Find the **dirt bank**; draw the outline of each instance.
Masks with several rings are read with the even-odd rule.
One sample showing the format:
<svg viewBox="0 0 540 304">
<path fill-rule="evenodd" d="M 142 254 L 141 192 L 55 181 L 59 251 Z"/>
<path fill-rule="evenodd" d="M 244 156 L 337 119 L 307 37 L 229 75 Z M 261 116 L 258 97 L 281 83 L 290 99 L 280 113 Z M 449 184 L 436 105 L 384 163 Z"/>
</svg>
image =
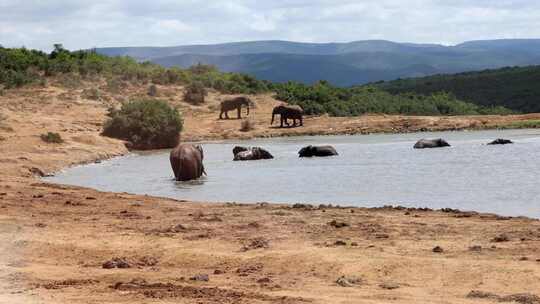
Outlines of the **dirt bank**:
<svg viewBox="0 0 540 304">
<path fill-rule="evenodd" d="M 33 175 L 55 171 L 69 165 L 127 153 L 122 142 L 99 136 L 107 108 L 130 96 L 143 95 L 146 88 L 131 87 L 116 93 L 104 93 L 96 100 L 84 98 L 83 89 L 67 89 L 48 87 L 9 91 L 0 97 L 2 118 L 0 124 L 0 303 L 358 303 L 480 303 L 499 302 L 539 303 L 540 289 L 540 221 L 472 213 L 386 208 L 374 209 L 271 205 L 260 203 L 251 205 L 198 203 L 124 194 L 105 193 L 83 188 L 50 185 L 36 180 Z M 330 134 L 474 128 L 505 124 L 515 120 L 539 119 L 540 115 L 505 117 L 492 116 L 448 118 L 428 117 L 368 116 L 357 118 L 307 118 L 305 128 L 281 129 L 269 128 L 270 109 L 277 102 L 269 96 L 255 96 L 257 107 L 252 113 L 256 128 L 250 132 L 239 132 L 240 121 L 217 121 L 217 103 L 222 97 L 212 92 L 205 107 L 194 107 L 181 102 L 181 87 L 159 87 L 159 95 L 184 111 L 186 125 L 183 140 L 194 140 L 308 134 Z M 66 141 L 62 144 L 46 144 L 38 136 L 47 131 L 59 132 Z"/>
</svg>

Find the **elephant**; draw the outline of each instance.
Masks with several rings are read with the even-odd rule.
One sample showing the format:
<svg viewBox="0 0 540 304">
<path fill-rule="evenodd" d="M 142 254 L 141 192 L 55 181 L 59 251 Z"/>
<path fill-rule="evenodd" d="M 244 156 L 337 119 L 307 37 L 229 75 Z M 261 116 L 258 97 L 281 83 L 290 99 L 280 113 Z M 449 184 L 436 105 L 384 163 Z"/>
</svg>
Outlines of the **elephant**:
<svg viewBox="0 0 540 304">
<path fill-rule="evenodd" d="M 219 119 L 223 119 L 223 114 L 225 114 L 225 118 L 229 120 L 228 111 L 237 110 L 237 119 L 241 119 L 241 109 L 243 105 L 245 105 L 247 109 L 247 115 L 249 115 L 250 108 L 250 104 L 254 104 L 253 103 L 249 98 L 244 96 L 223 100 L 220 105 L 221 109 Z"/>
<path fill-rule="evenodd" d="M 283 127 L 284 123 L 289 127 L 288 119 L 293 119 L 293 126 L 297 126 L 297 120 L 299 120 L 299 125 L 303 127 L 303 110 L 300 106 L 294 105 L 282 105 L 284 104 L 274 107 L 272 114 L 271 126 L 273 124 L 275 115 L 278 114 L 280 115 L 280 127 Z"/>
<path fill-rule="evenodd" d="M 184 144 L 180 144 L 172 150 L 170 154 L 170 161 L 173 172 L 177 181 L 187 181 L 197 179 L 206 174 L 203 162 L 204 155 L 202 147 L 200 145 Z"/>
<path fill-rule="evenodd" d="M 240 146 L 235 146 L 233 149 L 233 155 L 235 155 L 239 153 L 240 152 L 247 151 L 251 148 Z"/>
<path fill-rule="evenodd" d="M 315 156 L 319 157 L 334 156 L 338 155 L 338 154 L 334 147 L 328 145 L 324 146 L 314 146 L 310 145 L 303 148 L 298 152 L 300 158 L 301 157 L 311 157 Z"/>
<path fill-rule="evenodd" d="M 501 145 L 512 144 L 514 143 L 510 140 L 504 139 L 498 138 L 500 139 L 497 139 L 487 144 L 488 145 Z"/>
<path fill-rule="evenodd" d="M 450 147 L 450 144 L 443 139 L 439 138 L 440 139 L 422 139 L 417 142 L 414 146 L 414 149 L 435 148 L 446 147 Z"/>
<path fill-rule="evenodd" d="M 261 160 L 259 159 L 273 159 L 274 157 L 266 150 L 262 148 L 258 147 L 244 148 L 246 147 L 236 147 L 233 149 L 234 157 L 233 161 Z M 244 150 L 238 149 L 237 148 L 242 148 L 246 150 Z M 236 149 L 237 153 L 234 153 Z"/>
</svg>

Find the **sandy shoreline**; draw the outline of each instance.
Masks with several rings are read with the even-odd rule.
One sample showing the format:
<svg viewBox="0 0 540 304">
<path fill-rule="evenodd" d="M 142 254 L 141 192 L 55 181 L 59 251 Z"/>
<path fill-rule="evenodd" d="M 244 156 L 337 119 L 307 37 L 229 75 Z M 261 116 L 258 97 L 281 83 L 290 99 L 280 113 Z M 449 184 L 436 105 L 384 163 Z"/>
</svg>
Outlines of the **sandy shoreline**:
<svg viewBox="0 0 540 304">
<path fill-rule="evenodd" d="M 45 89 L 20 89 L 0 97 L 5 117 L 0 127 L 0 243 L 0 303 L 277 303 L 475 303 L 498 302 L 540 303 L 540 220 L 449 210 L 440 211 L 396 208 L 341 208 L 303 205 L 198 203 L 139 195 L 101 192 L 85 188 L 50 184 L 37 180 L 33 176 L 57 171 L 68 166 L 126 154 L 123 142 L 99 136 L 108 102 L 81 99 L 80 92 L 50 87 Z M 208 108 L 196 109 L 176 100 L 169 101 L 182 107 L 185 117 L 184 140 L 236 139 L 285 135 L 340 134 L 369 132 L 459 129 L 474 126 L 482 128 L 511 121 L 540 118 L 538 114 L 509 117 L 430 117 L 368 116 L 357 118 L 307 118 L 306 128 L 282 129 L 267 128 L 268 110 L 276 103 L 267 96 L 255 96 L 258 106 L 251 118 L 256 122 L 256 130 L 246 133 L 238 131 L 240 121 L 217 121 L 213 107 L 220 97 L 211 94 Z M 60 145 L 42 143 L 38 136 L 45 131 L 58 131 L 67 142 Z M 174 92 L 182 88 L 160 88 L 161 92 Z M 129 268 L 103 268 L 104 264 L 125 267 Z"/>
</svg>

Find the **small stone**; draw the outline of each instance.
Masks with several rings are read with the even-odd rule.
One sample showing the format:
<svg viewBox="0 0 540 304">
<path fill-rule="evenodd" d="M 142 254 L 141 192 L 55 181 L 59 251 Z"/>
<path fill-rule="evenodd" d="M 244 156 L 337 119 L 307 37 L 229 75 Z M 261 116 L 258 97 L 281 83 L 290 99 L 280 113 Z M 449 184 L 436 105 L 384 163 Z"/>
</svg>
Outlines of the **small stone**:
<svg viewBox="0 0 540 304">
<path fill-rule="evenodd" d="M 346 287 L 352 287 L 356 284 L 358 284 L 362 281 L 360 279 L 355 277 L 341 276 L 336 281 L 336 282 L 339 286 Z"/>
<path fill-rule="evenodd" d="M 400 288 L 400 285 L 396 283 L 392 282 L 386 282 L 379 285 L 382 289 L 392 290 Z"/>
<path fill-rule="evenodd" d="M 476 245 L 469 247 L 470 252 L 471 251 L 478 252 L 482 251 L 482 246 Z"/>
<path fill-rule="evenodd" d="M 338 240 L 334 242 L 334 245 L 337 246 L 346 246 L 347 244 L 346 242 L 341 240 Z"/>
<path fill-rule="evenodd" d="M 510 238 L 505 234 L 501 234 L 496 236 L 490 241 L 495 242 L 506 242 L 510 241 Z"/>
<path fill-rule="evenodd" d="M 116 268 L 116 262 L 112 260 L 108 261 L 104 263 L 103 262 L 102 268 L 107 269 L 111 269 Z"/>
<path fill-rule="evenodd" d="M 201 281 L 208 282 L 209 280 L 209 275 L 207 274 L 198 274 L 190 278 L 190 280 L 195 281 Z"/>
<path fill-rule="evenodd" d="M 347 223 L 343 222 L 339 222 L 335 220 L 332 220 L 332 221 L 328 223 L 331 226 L 335 228 L 340 228 L 347 227 L 350 225 Z"/>
<path fill-rule="evenodd" d="M 521 261 L 527 261 L 530 259 L 527 257 L 522 257 L 518 260 Z"/>
<path fill-rule="evenodd" d="M 445 250 L 441 247 L 439 246 L 435 246 L 437 247 L 434 247 L 432 251 L 435 253 L 443 253 L 444 251 Z"/>
<path fill-rule="evenodd" d="M 263 283 L 270 283 L 271 281 L 271 279 L 267 277 L 264 277 L 259 279 L 258 278 L 257 283 L 265 284 Z"/>
<path fill-rule="evenodd" d="M 213 274 L 214 272 L 214 276 L 215 275 L 223 274 L 225 272 L 223 270 L 217 269 L 215 270 L 214 270 Z"/>
</svg>

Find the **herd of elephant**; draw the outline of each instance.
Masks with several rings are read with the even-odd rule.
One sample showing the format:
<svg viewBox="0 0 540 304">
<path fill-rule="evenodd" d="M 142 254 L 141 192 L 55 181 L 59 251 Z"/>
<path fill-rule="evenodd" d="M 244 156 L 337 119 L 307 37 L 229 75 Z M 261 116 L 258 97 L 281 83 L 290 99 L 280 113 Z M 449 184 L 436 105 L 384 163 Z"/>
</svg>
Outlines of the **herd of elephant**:
<svg viewBox="0 0 540 304">
<path fill-rule="evenodd" d="M 182 143 L 170 152 L 170 161 L 173 172 L 177 181 L 187 181 L 197 179 L 206 174 L 203 163 L 204 153 L 201 145 L 197 145 Z M 235 146 L 232 151 L 234 156 L 233 161 L 242 161 L 268 159 L 274 159 L 273 155 L 268 151 L 260 147 L 249 147 Z M 335 156 L 339 154 L 334 147 L 328 145 L 322 146 L 316 146 L 311 145 L 301 148 L 298 153 L 299 157 L 320 157 Z M 421 139 L 414 145 L 414 149 L 450 147 L 449 143 L 443 139 L 439 138 L 437 139 Z M 512 141 L 505 139 L 497 139 L 487 144 L 490 145 L 497 145 L 512 144 Z"/>
<path fill-rule="evenodd" d="M 273 108 L 272 115 L 271 125 L 273 125 L 275 116 L 278 115 L 280 116 L 280 128 L 285 126 L 290 127 L 289 120 L 293 120 L 293 127 L 299 126 L 303 126 L 303 117 L 304 111 L 300 106 L 294 105 L 281 104 Z M 220 107 L 220 112 L 219 119 L 230 119 L 227 112 L 237 110 L 237 119 L 241 119 L 241 110 L 244 105 L 247 110 L 247 115 L 249 115 L 250 105 L 254 105 L 253 101 L 251 101 L 248 97 L 242 96 L 231 98 L 232 99 L 227 99 L 221 102 Z"/>
</svg>

